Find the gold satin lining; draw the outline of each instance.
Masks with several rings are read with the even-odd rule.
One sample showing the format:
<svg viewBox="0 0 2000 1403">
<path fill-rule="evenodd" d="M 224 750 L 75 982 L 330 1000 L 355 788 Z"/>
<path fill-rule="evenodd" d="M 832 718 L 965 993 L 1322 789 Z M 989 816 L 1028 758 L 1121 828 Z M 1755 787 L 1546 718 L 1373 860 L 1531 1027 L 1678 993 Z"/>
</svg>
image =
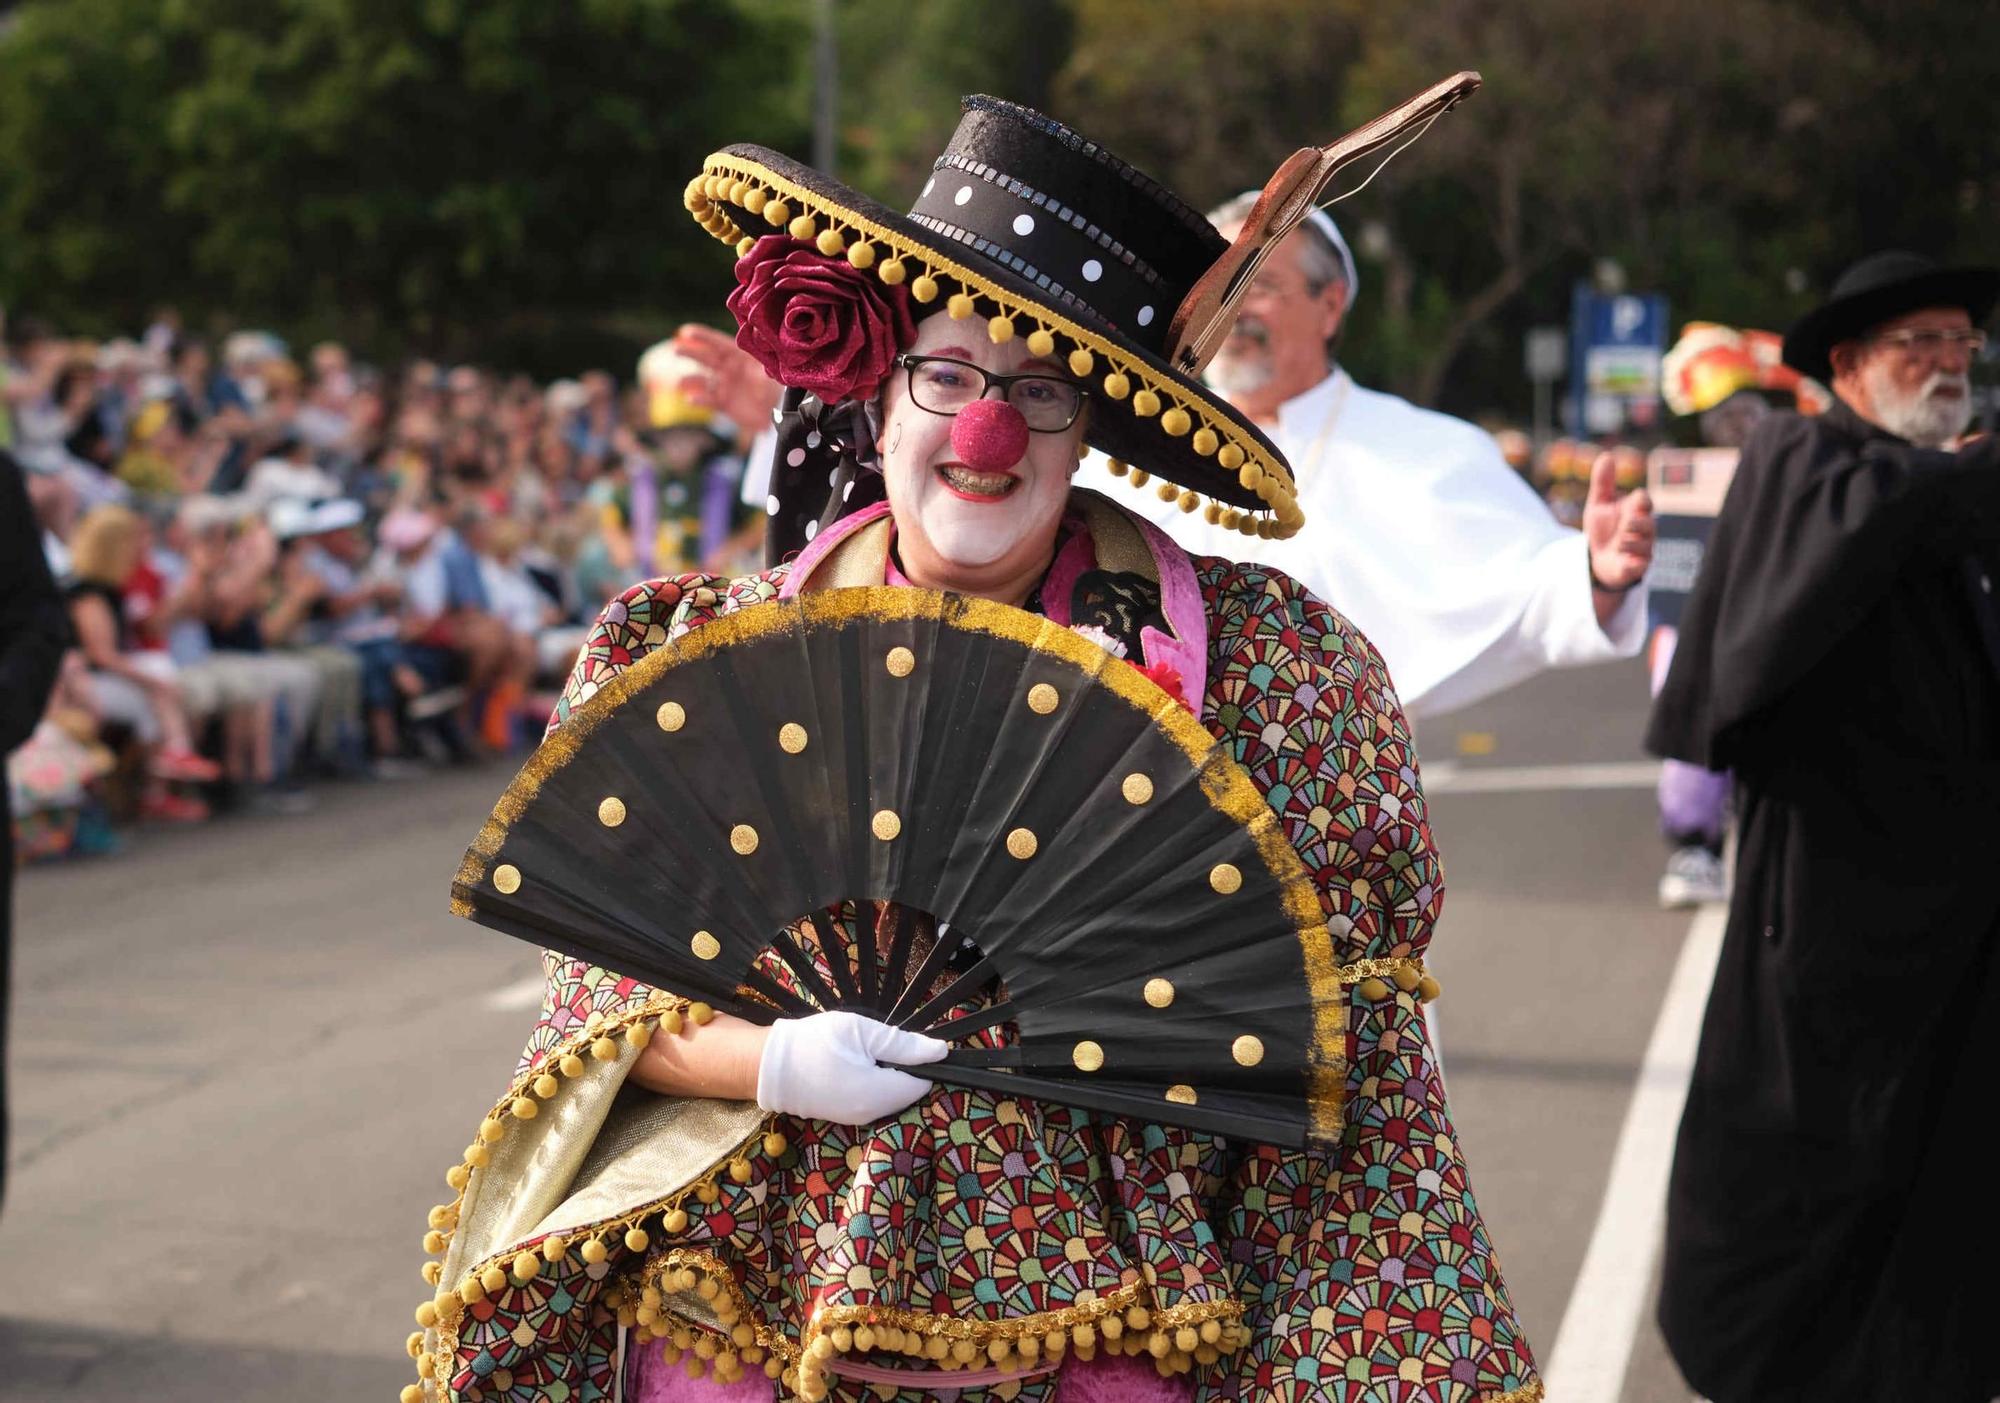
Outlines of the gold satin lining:
<svg viewBox="0 0 2000 1403">
<path fill-rule="evenodd" d="M 832 546 L 815 564 L 808 578 L 801 580 L 800 589 L 819 590 L 856 587 L 883 587 L 886 577 L 892 531 L 892 517 L 884 516 L 855 530 Z"/>
<path fill-rule="evenodd" d="M 765 1125 L 766 1113 L 753 1102 L 666 1096 L 629 1083 L 620 1089 L 565 1197 L 526 1235 L 529 1240 L 555 1232 L 568 1237 L 578 1229 L 625 1216 L 637 1208 L 679 1191 L 698 1181 Z"/>
</svg>

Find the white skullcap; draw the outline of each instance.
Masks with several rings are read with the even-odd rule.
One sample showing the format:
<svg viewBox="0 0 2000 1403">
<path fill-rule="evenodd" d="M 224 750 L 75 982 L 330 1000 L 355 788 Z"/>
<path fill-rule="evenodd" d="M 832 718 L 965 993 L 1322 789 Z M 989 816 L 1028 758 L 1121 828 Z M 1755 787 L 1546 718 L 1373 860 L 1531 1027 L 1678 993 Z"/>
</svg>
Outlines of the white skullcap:
<svg viewBox="0 0 2000 1403">
<path fill-rule="evenodd" d="M 1347 289 L 1347 303 L 1351 306 L 1358 293 L 1358 274 L 1354 257 L 1335 220 L 1324 208 L 1315 207 L 1307 216 L 1306 223 L 1311 225 L 1331 243 L 1341 262 Z"/>
<path fill-rule="evenodd" d="M 1350 248 L 1332 216 L 1324 208 L 1314 207 L 1303 222 L 1309 224 L 1331 245 L 1339 260 L 1347 290 L 1347 304 L 1351 306 L 1358 292 L 1358 274 L 1356 264 Z M 1240 205 L 1247 212 L 1261 194 L 1261 189 L 1244 192 L 1226 205 L 1223 209 L 1234 209 Z"/>
</svg>

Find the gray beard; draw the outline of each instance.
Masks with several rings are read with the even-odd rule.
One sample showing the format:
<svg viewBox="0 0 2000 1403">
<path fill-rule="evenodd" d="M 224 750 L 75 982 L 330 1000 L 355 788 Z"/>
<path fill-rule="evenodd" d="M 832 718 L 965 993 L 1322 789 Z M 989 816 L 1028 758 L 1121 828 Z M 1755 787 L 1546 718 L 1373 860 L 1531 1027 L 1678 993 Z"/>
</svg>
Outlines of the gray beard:
<svg viewBox="0 0 2000 1403">
<path fill-rule="evenodd" d="M 1215 388 L 1227 395 L 1252 394 L 1265 388 L 1273 379 L 1273 370 L 1268 358 L 1239 357 L 1223 352 L 1217 354 L 1206 370 L 1204 378 Z"/>
<path fill-rule="evenodd" d="M 1918 447 L 1938 449 L 1961 436 L 1970 425 L 1973 413 L 1967 377 L 1938 372 L 1933 374 L 1916 393 L 1904 396 L 1887 383 L 1886 370 L 1870 388 L 1879 422 L 1886 429 Z M 1962 392 L 1955 398 L 1938 397 L 1933 392 L 1943 384 L 1956 384 Z"/>
</svg>

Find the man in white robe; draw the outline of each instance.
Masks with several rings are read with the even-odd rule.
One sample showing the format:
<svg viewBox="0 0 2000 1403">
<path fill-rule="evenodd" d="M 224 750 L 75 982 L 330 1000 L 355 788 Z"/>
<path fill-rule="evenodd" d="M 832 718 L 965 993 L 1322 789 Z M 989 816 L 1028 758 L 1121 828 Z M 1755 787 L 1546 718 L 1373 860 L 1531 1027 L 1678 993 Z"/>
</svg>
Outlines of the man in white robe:
<svg viewBox="0 0 2000 1403">
<path fill-rule="evenodd" d="M 1306 525 L 1288 541 L 1249 538 L 1114 481 L 1100 456 L 1087 463 L 1078 480 L 1139 507 L 1194 553 L 1257 561 L 1284 570 L 1353 620 L 1384 655 L 1406 711 L 1421 718 L 1466 705 L 1548 668 L 1587 664 L 1637 654 L 1646 634 L 1644 577 L 1654 546 L 1650 505 L 1642 491 L 1620 499 L 1609 455 L 1596 463 L 1581 532 L 1564 527 L 1502 458 L 1493 438 L 1475 426 L 1358 385 L 1334 360 L 1333 349 L 1356 287 L 1353 261 L 1332 220 L 1321 212 L 1288 236 L 1260 270 L 1235 329 L 1207 372 L 1210 383 L 1267 431 L 1293 468 Z M 1255 195 L 1233 201 L 1211 217 L 1233 239 Z"/>
</svg>

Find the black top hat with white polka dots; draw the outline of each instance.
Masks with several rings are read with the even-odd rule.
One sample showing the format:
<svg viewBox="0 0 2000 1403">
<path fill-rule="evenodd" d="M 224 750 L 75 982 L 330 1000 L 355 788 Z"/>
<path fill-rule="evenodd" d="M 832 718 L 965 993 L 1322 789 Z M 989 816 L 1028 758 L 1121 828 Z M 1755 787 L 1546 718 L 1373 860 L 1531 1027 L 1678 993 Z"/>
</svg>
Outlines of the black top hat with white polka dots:
<svg viewBox="0 0 2000 1403">
<path fill-rule="evenodd" d="M 1033 353 L 1058 359 L 1092 392 L 1087 440 L 1113 459 L 1113 471 L 1142 489 L 1157 478 L 1159 494 L 1253 536 L 1287 538 L 1303 523 L 1289 467 L 1277 449 L 1246 417 L 1167 360 L 1166 331 L 1183 299 L 1229 245 L 1203 215 L 1150 177 L 1066 126 L 1023 106 L 984 96 L 964 98 L 962 120 L 908 214 L 889 209 L 774 151 L 755 145 L 733 145 L 713 154 L 685 192 L 688 207 L 711 234 L 747 255 L 758 236 L 780 230 L 893 286 L 907 282 L 915 304 L 942 303 L 954 318 L 980 317 L 997 342 L 1023 335 Z"/>
</svg>

